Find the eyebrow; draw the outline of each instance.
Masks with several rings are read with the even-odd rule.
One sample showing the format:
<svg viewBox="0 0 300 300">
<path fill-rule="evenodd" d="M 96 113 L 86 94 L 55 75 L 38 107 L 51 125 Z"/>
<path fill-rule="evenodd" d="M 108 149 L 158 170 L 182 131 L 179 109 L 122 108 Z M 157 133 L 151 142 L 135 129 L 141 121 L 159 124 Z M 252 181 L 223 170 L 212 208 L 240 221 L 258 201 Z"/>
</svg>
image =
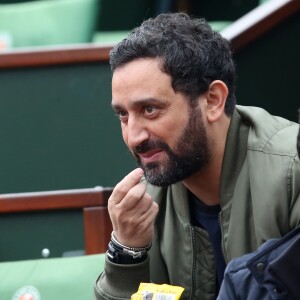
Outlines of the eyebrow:
<svg viewBox="0 0 300 300">
<path fill-rule="evenodd" d="M 161 105 L 166 105 L 167 102 L 163 100 L 160 100 L 155 98 L 149 97 L 151 98 L 138 99 L 140 100 L 133 101 L 133 103 L 131 103 L 130 108 L 134 108 L 142 106 L 147 104 L 150 103 L 156 105 L 154 104 Z M 124 107 L 120 104 L 114 104 L 112 99 L 111 107 L 112 105 L 112 109 L 116 111 L 124 109 Z"/>
</svg>

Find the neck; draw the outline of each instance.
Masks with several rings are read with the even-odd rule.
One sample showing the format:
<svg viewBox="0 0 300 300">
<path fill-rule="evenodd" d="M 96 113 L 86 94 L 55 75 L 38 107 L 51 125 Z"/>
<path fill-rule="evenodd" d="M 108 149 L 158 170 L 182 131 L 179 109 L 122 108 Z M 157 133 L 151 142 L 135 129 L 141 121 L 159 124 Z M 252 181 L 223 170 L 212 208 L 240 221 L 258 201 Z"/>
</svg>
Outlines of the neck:
<svg viewBox="0 0 300 300">
<path fill-rule="evenodd" d="M 207 205 L 214 205 L 220 203 L 220 192 L 221 170 L 221 165 L 222 163 L 219 158 L 215 158 L 210 164 L 203 168 L 195 174 L 190 177 L 183 182 L 187 189 L 191 191 L 197 198 L 201 199 L 201 201 Z"/>
<path fill-rule="evenodd" d="M 228 130 L 230 122 L 229 118 L 225 125 L 223 122 L 223 130 L 217 131 L 222 133 L 217 135 L 215 140 L 216 142 L 211 144 L 211 158 L 208 164 L 200 170 L 185 180 L 183 182 L 187 189 L 191 191 L 194 195 L 207 205 L 215 205 L 220 203 L 220 193 L 221 173 L 227 135 Z"/>
</svg>

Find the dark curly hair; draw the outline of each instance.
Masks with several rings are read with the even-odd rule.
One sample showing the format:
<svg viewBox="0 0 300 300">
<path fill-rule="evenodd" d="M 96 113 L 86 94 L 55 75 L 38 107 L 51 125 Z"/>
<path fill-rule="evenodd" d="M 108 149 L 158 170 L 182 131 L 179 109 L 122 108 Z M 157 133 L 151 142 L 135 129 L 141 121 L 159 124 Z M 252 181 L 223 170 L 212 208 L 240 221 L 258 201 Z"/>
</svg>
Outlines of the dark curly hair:
<svg viewBox="0 0 300 300">
<path fill-rule="evenodd" d="M 229 92 L 225 107 L 225 113 L 231 116 L 236 102 L 235 97 L 235 66 L 232 57 L 229 42 L 218 33 L 213 31 L 204 19 L 193 18 L 184 13 L 169 13 L 160 15 L 155 18 L 144 21 L 141 26 L 136 28 L 123 40 L 112 49 L 110 53 L 110 63 L 112 72 L 119 67 L 137 58 L 156 58 L 160 61 L 162 71 L 170 75 L 172 79 L 172 86 L 175 92 L 182 92 L 192 101 L 208 90 L 210 83 L 215 80 L 221 80 L 227 85 Z"/>
</svg>

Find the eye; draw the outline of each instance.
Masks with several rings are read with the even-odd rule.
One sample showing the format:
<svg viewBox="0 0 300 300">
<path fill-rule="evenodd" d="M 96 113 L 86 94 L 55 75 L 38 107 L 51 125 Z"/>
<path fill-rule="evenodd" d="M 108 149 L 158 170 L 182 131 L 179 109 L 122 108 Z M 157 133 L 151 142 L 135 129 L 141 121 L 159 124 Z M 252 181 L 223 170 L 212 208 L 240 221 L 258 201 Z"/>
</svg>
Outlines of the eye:
<svg viewBox="0 0 300 300">
<path fill-rule="evenodd" d="M 116 115 L 120 120 L 120 121 L 125 122 L 128 118 L 128 113 L 125 111 L 118 111 L 117 110 Z"/>
<path fill-rule="evenodd" d="M 146 107 L 145 105 L 144 111 L 145 115 L 149 117 L 155 116 L 159 111 L 158 107 L 151 105 L 147 105 Z"/>
</svg>

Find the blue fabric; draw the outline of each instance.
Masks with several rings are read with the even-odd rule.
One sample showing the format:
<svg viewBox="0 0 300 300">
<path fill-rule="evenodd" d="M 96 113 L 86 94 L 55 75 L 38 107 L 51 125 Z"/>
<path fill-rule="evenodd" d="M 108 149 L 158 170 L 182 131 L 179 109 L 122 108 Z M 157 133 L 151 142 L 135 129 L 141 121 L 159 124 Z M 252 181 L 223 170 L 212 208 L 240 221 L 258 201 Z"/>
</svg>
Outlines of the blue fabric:
<svg viewBox="0 0 300 300">
<path fill-rule="evenodd" d="M 217 300 L 231 300 L 238 299 L 257 300 L 255 299 L 264 300 L 272 299 L 283 300 L 300 300 L 300 261 L 299 257 L 300 241 L 300 228 L 297 228 L 285 236 L 279 239 L 272 239 L 267 241 L 254 252 L 235 259 L 230 262 L 226 269 L 223 282 Z"/>
<path fill-rule="evenodd" d="M 190 196 L 191 202 L 191 212 L 193 225 L 199 226 L 207 231 L 210 239 L 213 245 L 216 266 L 217 284 L 217 293 L 219 289 L 222 282 L 224 273 L 226 266 L 222 249 L 221 238 L 221 232 L 219 218 L 220 209 L 220 205 L 207 206 L 203 203 L 197 198 L 193 195 Z"/>
</svg>

